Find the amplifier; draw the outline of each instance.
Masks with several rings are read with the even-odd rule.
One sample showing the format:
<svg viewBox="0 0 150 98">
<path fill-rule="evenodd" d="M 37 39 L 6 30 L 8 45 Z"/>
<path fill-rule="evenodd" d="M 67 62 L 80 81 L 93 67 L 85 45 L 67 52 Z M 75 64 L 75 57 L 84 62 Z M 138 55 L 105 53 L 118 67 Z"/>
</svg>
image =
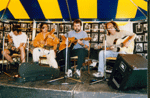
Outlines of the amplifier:
<svg viewBox="0 0 150 98">
<path fill-rule="evenodd" d="M 113 69 L 112 73 L 108 82 L 108 85 L 110 85 L 114 88 L 116 88 L 122 90 L 129 88 L 133 88 L 146 87 L 147 85 L 147 72 L 148 62 L 145 58 L 140 55 L 136 54 L 118 54 L 117 59 L 113 68 Z"/>
</svg>

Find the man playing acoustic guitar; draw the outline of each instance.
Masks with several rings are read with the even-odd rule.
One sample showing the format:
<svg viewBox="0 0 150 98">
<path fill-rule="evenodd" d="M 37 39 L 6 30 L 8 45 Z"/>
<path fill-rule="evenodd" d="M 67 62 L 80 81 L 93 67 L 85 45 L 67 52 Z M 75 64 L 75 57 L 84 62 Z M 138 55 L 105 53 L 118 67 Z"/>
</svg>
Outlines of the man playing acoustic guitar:
<svg viewBox="0 0 150 98">
<path fill-rule="evenodd" d="M 103 77 L 104 75 L 104 58 L 105 60 L 104 55 L 106 54 L 106 58 L 109 57 L 117 57 L 119 53 L 126 54 L 128 53 L 133 54 L 134 46 L 134 41 L 136 34 L 133 33 L 128 31 L 120 30 L 119 29 L 117 23 L 113 22 L 115 21 L 111 21 L 105 24 L 105 25 L 108 32 L 107 36 L 106 37 L 106 45 L 107 45 L 106 49 L 106 53 L 104 54 L 104 50 L 100 51 L 99 54 L 99 59 L 98 72 L 92 74 L 96 77 Z M 103 46 L 105 46 L 105 38 L 103 41 Z M 119 38 L 120 39 L 124 40 L 123 39 L 125 40 L 120 42 L 119 42 Z M 120 43 L 120 47 L 114 47 L 117 45 L 119 46 L 119 43 Z M 127 36 L 127 38 L 123 38 L 126 36 Z M 101 46 L 98 48 L 102 48 Z"/>
<path fill-rule="evenodd" d="M 73 26 L 74 30 L 68 32 L 68 34 L 66 34 L 66 38 L 67 36 L 69 40 L 69 38 L 73 38 L 73 37 L 77 39 L 73 39 L 75 40 L 78 39 L 77 40 L 73 48 L 74 49 L 70 49 L 70 47 L 68 48 L 67 63 L 67 67 L 69 68 L 68 70 L 68 74 L 67 72 L 68 77 L 72 77 L 72 73 L 70 63 L 70 57 L 74 56 L 78 56 L 77 65 L 78 65 L 77 68 L 76 72 L 74 76 L 76 77 L 74 78 L 80 78 L 81 72 L 80 74 L 80 69 L 82 65 L 82 63 L 86 62 L 85 61 L 85 58 L 88 54 L 89 41 L 85 41 L 85 39 L 83 39 L 88 37 L 86 32 L 82 31 L 81 28 L 82 24 L 81 20 L 77 19 L 73 22 Z M 62 58 L 65 59 L 66 62 L 66 46 L 65 49 L 61 50 L 58 54 L 57 57 L 57 61 Z M 62 45 L 63 47 L 63 40 L 62 43 L 60 44 L 59 51 L 61 48 Z M 62 39 L 64 39 L 63 37 Z M 81 40 L 82 39 L 84 40 Z"/>
<path fill-rule="evenodd" d="M 58 68 L 58 65 L 55 59 L 56 55 L 54 51 L 57 49 L 57 44 L 59 43 L 59 39 L 52 33 L 55 31 L 53 28 L 51 32 L 48 32 L 48 25 L 45 23 L 41 23 L 40 27 L 41 31 L 35 38 L 33 41 L 33 46 L 37 48 L 34 48 L 33 51 L 33 61 L 37 63 L 38 63 L 40 55 L 41 56 L 46 55 L 48 64 L 49 64 L 49 66 L 54 68 Z"/>
<path fill-rule="evenodd" d="M 11 32 L 9 33 L 7 37 L 8 37 L 9 44 L 8 47 L 9 45 L 8 49 L 5 49 L 4 52 L 4 56 L 11 64 L 12 65 L 16 65 L 14 61 L 12 60 L 11 55 L 14 53 L 20 53 L 21 55 L 21 63 L 25 62 L 25 50 L 27 39 L 27 35 L 26 34 L 21 32 L 21 26 L 19 25 L 14 25 Z M 3 55 L 3 52 L 2 53 Z"/>
</svg>

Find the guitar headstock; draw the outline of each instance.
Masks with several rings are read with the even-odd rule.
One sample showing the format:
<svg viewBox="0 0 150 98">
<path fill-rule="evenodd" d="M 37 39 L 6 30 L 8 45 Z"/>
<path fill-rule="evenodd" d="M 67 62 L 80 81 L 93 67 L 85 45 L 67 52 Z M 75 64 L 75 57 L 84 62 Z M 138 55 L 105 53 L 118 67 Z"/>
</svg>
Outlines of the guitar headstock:
<svg viewBox="0 0 150 98">
<path fill-rule="evenodd" d="M 52 30 L 49 32 L 53 32 L 51 33 L 55 32 L 55 30 L 53 27 Z"/>
</svg>

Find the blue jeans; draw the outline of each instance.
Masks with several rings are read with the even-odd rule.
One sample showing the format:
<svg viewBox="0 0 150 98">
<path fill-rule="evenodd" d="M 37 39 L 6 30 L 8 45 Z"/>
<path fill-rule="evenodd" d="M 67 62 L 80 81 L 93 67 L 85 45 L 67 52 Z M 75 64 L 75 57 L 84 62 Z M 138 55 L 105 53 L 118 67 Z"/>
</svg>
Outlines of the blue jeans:
<svg viewBox="0 0 150 98">
<path fill-rule="evenodd" d="M 105 61 L 104 57 L 105 53 L 104 55 L 105 51 L 103 50 L 102 49 L 99 53 L 99 59 L 98 72 L 100 72 L 104 73 L 104 69 Z M 107 50 L 106 53 L 106 58 L 109 57 L 117 57 L 119 53 L 122 54 L 126 54 L 126 52 L 116 52 L 109 50 Z"/>
</svg>

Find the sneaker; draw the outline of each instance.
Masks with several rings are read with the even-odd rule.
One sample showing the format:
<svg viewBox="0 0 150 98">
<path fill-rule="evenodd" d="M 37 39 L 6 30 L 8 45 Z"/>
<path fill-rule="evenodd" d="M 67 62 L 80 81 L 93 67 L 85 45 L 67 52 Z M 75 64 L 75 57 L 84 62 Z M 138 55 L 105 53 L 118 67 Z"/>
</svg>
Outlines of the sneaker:
<svg viewBox="0 0 150 98">
<path fill-rule="evenodd" d="M 110 70 L 106 70 L 107 73 L 112 73 L 112 70 L 108 69 Z"/>
<path fill-rule="evenodd" d="M 92 76 L 97 77 L 104 77 L 104 74 L 101 72 L 97 72 L 92 74 L 94 75 Z"/>
<path fill-rule="evenodd" d="M 80 78 L 81 74 L 80 70 L 78 69 L 76 69 L 76 71 L 74 75 L 75 78 L 78 79 Z"/>
<path fill-rule="evenodd" d="M 72 77 L 72 70 L 70 69 L 68 69 L 67 77 Z"/>
</svg>

